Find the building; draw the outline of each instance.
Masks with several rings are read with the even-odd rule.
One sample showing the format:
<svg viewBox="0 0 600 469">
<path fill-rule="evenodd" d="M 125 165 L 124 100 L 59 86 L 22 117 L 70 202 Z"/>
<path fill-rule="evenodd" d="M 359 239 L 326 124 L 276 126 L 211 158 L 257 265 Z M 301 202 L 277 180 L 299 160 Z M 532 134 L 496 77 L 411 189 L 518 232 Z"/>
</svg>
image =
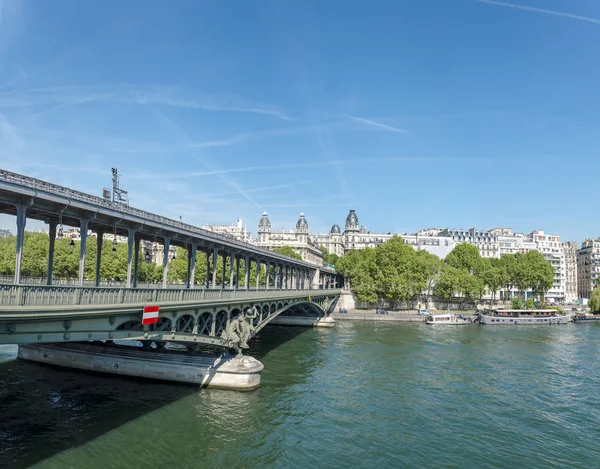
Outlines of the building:
<svg viewBox="0 0 600 469">
<path fill-rule="evenodd" d="M 558 235 L 551 235 L 545 234 L 543 230 L 536 230 L 531 233 L 530 238 L 535 242 L 537 251 L 541 253 L 544 257 L 552 266 L 554 270 L 554 280 L 552 288 L 546 294 L 546 299 L 557 301 L 565 301 L 565 283 L 566 279 L 565 266 L 565 256 L 563 246 Z"/>
<path fill-rule="evenodd" d="M 258 237 L 255 243 L 258 246 L 271 249 L 288 246 L 301 256 L 303 261 L 322 267 L 323 265 L 323 254 L 320 249 L 319 245 L 308 232 L 308 224 L 304 214 L 300 214 L 295 230 L 276 232 L 271 232 L 271 224 L 266 211 L 264 212 L 258 226 Z"/>
<path fill-rule="evenodd" d="M 444 229 L 439 234 L 439 236 L 452 238 L 456 244 L 467 243 L 475 246 L 478 250 L 483 258 L 498 258 L 500 257 L 497 232 L 479 230 L 472 228 L 468 230 L 462 229 Z"/>
<path fill-rule="evenodd" d="M 251 242 L 251 233 L 247 231 L 242 219 L 238 219 L 236 224 L 232 225 L 206 225 L 202 226 L 202 229 L 231 236 L 237 240 L 247 242 Z"/>
<path fill-rule="evenodd" d="M 578 277 L 577 256 L 578 246 L 576 242 L 563 242 L 563 246 L 565 261 L 565 301 L 569 302 L 573 302 L 577 301 L 579 297 L 578 292 Z"/>
<path fill-rule="evenodd" d="M 319 245 L 327 249 L 329 253 L 341 256 L 353 249 L 373 248 L 385 242 L 393 237 L 393 233 L 379 234 L 369 232 L 365 226 L 361 226 L 355 210 L 350 210 L 346 220 L 343 234 L 338 224 L 334 224 L 329 233 L 312 235 Z M 398 235 L 409 245 L 418 250 L 425 250 L 443 259 L 457 245 L 452 239 L 439 235 L 442 229 L 433 228 L 426 230 L 422 230 L 415 234 L 402 234 Z"/>
<path fill-rule="evenodd" d="M 589 299 L 594 289 L 598 284 L 600 276 L 600 238 L 594 239 L 587 239 L 583 242 L 581 247 L 577 252 L 577 267 L 578 289 L 578 294 L 579 298 Z"/>
</svg>

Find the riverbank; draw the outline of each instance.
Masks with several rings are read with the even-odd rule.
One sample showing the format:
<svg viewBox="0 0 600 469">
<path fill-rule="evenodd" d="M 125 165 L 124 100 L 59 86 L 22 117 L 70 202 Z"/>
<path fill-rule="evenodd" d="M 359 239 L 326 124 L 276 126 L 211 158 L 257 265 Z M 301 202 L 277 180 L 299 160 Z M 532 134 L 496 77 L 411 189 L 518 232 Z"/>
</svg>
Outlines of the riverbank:
<svg viewBox="0 0 600 469">
<path fill-rule="evenodd" d="M 342 313 L 336 312 L 330 315 L 336 320 L 374 321 L 388 321 L 411 322 L 424 322 L 427 315 L 420 315 L 415 311 L 388 311 L 388 314 L 377 314 L 375 310 L 355 310 L 347 313 Z M 475 318 L 475 313 L 472 311 L 447 311 L 437 310 L 432 312 L 432 314 L 443 314 L 447 313 L 460 314 L 468 318 Z"/>
</svg>

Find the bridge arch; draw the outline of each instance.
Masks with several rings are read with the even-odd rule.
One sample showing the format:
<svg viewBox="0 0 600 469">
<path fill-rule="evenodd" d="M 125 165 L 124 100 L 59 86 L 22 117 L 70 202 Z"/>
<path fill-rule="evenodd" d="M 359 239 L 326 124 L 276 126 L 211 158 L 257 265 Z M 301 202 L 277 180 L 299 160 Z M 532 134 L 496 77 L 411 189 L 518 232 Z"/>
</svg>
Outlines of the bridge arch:
<svg viewBox="0 0 600 469">
<path fill-rule="evenodd" d="M 209 312 L 202 312 L 198 317 L 198 326 L 197 330 L 199 335 L 203 335 L 210 336 L 212 331 L 212 327 L 214 320 L 213 313 Z"/>
</svg>

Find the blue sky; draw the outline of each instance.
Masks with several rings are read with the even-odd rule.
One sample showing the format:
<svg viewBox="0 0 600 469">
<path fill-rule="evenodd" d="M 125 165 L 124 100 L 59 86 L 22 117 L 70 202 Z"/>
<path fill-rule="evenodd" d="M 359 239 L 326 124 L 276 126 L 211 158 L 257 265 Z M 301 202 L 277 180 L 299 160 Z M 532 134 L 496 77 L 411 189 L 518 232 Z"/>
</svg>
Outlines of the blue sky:
<svg viewBox="0 0 600 469">
<path fill-rule="evenodd" d="M 596 0 L 519 0 L 514 2 L 474 0 L 318 0 L 134 1 L 0 0 L 0 167 L 97 194 L 110 183 L 110 167 L 119 167 L 123 187 L 129 190 L 132 205 L 195 224 L 231 223 L 242 217 L 254 233 L 263 209 L 268 211 L 274 229 L 291 228 L 303 210 L 312 231 L 326 231 L 336 222 L 342 225 L 351 207 L 370 231 L 411 232 L 424 227 L 510 227 L 526 233 L 539 228 L 577 241 L 600 235 L 595 178 L 599 165 L 600 88 L 600 3 Z M 2 217 L 0 225 L 12 227 L 14 220 Z"/>
</svg>

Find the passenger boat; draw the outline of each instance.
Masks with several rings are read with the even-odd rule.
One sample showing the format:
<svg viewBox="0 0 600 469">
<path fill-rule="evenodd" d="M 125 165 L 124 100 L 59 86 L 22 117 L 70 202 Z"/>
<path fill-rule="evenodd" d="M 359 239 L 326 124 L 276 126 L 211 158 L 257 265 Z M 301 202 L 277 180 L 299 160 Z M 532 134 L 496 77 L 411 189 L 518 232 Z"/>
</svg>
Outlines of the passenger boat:
<svg viewBox="0 0 600 469">
<path fill-rule="evenodd" d="M 572 317 L 572 322 L 576 323 L 581 322 L 596 321 L 600 321 L 600 315 L 579 313 Z"/>
<path fill-rule="evenodd" d="M 565 315 L 559 315 L 556 310 L 547 309 L 541 310 L 499 310 L 488 311 L 478 314 L 480 324 L 489 325 L 537 325 L 560 324 L 566 324 L 570 318 Z"/>
<path fill-rule="evenodd" d="M 459 325 L 470 324 L 473 322 L 469 319 L 464 317 L 460 314 L 455 314 L 449 313 L 447 314 L 429 315 L 426 319 L 426 324 L 432 324 L 455 325 Z"/>
</svg>

